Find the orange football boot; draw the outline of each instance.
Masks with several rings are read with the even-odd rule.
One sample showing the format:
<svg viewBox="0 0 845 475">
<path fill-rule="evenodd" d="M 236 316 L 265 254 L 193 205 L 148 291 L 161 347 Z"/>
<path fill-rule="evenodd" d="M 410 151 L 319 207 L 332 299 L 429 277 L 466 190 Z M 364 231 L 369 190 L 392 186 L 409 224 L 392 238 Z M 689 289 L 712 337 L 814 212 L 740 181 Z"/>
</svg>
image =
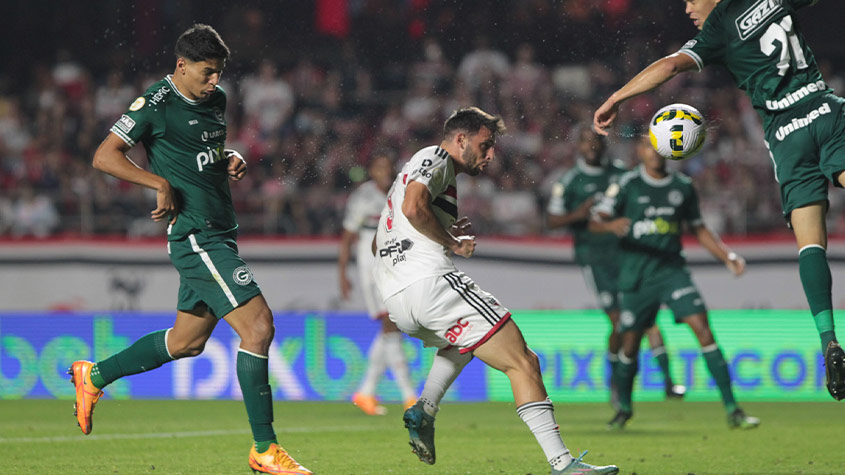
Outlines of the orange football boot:
<svg viewBox="0 0 845 475">
<path fill-rule="evenodd" d="M 249 457 L 249 465 L 254 473 L 283 474 L 314 475 L 312 472 L 294 460 L 282 447 L 275 443 L 273 443 L 266 452 L 258 453 L 253 443 Z"/>
<path fill-rule="evenodd" d="M 76 400 L 74 407 L 74 414 L 77 418 L 78 425 L 84 434 L 87 435 L 91 433 L 93 426 L 92 417 L 95 405 L 103 394 L 102 390 L 93 385 L 90 379 L 90 374 L 92 370 L 94 363 L 87 361 L 75 361 L 67 372 L 71 375 L 71 382 L 75 385 Z"/>
<path fill-rule="evenodd" d="M 387 411 L 385 407 L 378 404 L 377 400 L 374 396 L 361 394 L 357 392 L 353 394 L 352 401 L 357 407 L 362 410 L 365 414 L 373 416 L 378 415 L 385 415 Z"/>
</svg>

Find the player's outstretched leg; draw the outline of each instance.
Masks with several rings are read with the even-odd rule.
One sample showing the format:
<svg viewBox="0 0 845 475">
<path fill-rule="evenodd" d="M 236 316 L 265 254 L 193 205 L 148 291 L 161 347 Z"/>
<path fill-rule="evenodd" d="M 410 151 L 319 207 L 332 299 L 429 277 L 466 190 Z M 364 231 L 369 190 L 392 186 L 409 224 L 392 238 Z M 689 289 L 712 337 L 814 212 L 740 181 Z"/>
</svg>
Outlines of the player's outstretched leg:
<svg viewBox="0 0 845 475">
<path fill-rule="evenodd" d="M 403 417 L 405 425 L 409 432 L 410 442 L 413 451 L 423 463 L 433 465 L 436 460 L 434 441 L 434 424 L 435 418 L 427 412 L 425 406 L 426 400 L 421 399 L 405 411 Z"/>
<path fill-rule="evenodd" d="M 596 466 L 588 464 L 582 461 L 583 457 L 589 452 L 584 451 L 578 457 L 573 459 L 565 468 L 558 470 L 552 468 L 551 475 L 580 474 L 590 474 L 613 475 L 617 474 L 619 470 L 617 466 L 613 465 L 605 466 Z"/>
<path fill-rule="evenodd" d="M 828 390 L 832 397 L 838 401 L 845 398 L 845 352 L 835 340 L 828 343 L 825 353 L 825 366 L 827 385 Z"/>
<path fill-rule="evenodd" d="M 283 474 L 298 475 L 314 475 L 312 472 L 294 460 L 282 447 L 273 442 L 268 449 L 264 453 L 259 453 L 253 444 L 249 456 L 249 465 L 254 473 Z"/>
<path fill-rule="evenodd" d="M 77 423 L 85 436 L 91 433 L 93 426 L 93 421 L 92 419 L 94 408 L 103 393 L 102 389 L 95 386 L 91 381 L 90 375 L 94 364 L 88 361 L 75 361 L 67 371 L 71 376 L 71 382 L 75 385 L 76 400 L 74 407 L 74 414 L 77 418 Z"/>
</svg>

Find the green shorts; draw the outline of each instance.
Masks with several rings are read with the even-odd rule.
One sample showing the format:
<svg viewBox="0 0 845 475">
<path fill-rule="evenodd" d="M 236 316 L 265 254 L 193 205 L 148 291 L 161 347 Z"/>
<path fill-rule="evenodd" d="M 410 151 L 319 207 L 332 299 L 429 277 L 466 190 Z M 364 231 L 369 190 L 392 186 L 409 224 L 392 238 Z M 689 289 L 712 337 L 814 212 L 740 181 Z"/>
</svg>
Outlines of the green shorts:
<svg viewBox="0 0 845 475">
<path fill-rule="evenodd" d="M 600 307 L 606 312 L 619 309 L 618 277 L 619 273 L 618 263 L 602 263 L 604 264 L 585 265 L 581 266 L 582 271 L 587 285 L 593 292 L 597 300 Z"/>
<path fill-rule="evenodd" d="M 780 187 L 783 212 L 787 222 L 793 210 L 815 202 L 827 201 L 829 181 L 840 187 L 835 178 L 837 174 L 845 169 L 845 99 L 831 94 L 824 94 L 794 108 L 772 115 L 770 122 L 766 128 L 765 139 L 775 165 L 775 174 Z"/>
<path fill-rule="evenodd" d="M 638 289 L 630 291 L 621 291 L 620 332 L 631 330 L 644 331 L 654 325 L 657 314 L 662 304 L 666 304 L 673 313 L 676 323 L 681 323 L 685 318 L 695 314 L 706 312 L 706 307 L 698 290 L 692 281 L 689 271 L 685 268 L 679 268 L 673 271 L 662 274 L 660 278 L 644 282 Z"/>
<path fill-rule="evenodd" d="M 190 311 L 203 304 L 218 318 L 222 318 L 234 309 L 261 293 L 260 288 L 254 280 L 252 272 L 239 256 L 234 232 L 222 235 L 208 236 L 201 233 L 190 234 L 185 239 L 168 241 L 168 251 L 171 261 L 180 275 L 180 284 L 177 309 L 183 311 Z"/>
</svg>

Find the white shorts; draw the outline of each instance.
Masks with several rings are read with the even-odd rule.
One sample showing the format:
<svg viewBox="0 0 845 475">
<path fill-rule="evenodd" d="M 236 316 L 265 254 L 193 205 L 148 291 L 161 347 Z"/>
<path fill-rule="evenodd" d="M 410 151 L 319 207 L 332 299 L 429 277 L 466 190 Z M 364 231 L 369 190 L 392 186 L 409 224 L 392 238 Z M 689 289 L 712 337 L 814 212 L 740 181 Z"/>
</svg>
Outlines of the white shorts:
<svg viewBox="0 0 845 475">
<path fill-rule="evenodd" d="M 358 264 L 360 285 L 367 309 L 371 319 L 375 319 L 387 316 L 387 311 L 380 293 L 375 283 L 375 279 L 373 274 L 374 260 L 369 259 L 367 264 L 362 265 L 359 259 Z"/>
<path fill-rule="evenodd" d="M 463 354 L 472 351 L 489 339 L 511 316 L 510 312 L 504 307 L 489 293 L 479 288 L 468 276 L 461 272 L 453 272 L 442 276 L 426 278 L 413 283 L 385 301 L 390 318 L 404 333 L 422 340 L 426 346 L 441 348 L 452 346 L 458 347 Z"/>
</svg>

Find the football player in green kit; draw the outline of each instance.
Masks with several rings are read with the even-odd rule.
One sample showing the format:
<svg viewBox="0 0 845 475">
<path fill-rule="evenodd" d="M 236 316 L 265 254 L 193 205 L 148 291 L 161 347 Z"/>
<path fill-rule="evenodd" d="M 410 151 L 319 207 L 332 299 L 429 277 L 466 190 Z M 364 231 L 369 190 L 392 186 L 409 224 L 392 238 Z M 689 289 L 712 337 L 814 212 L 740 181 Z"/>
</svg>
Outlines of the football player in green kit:
<svg viewBox="0 0 845 475">
<path fill-rule="evenodd" d="M 548 204 L 546 222 L 549 229 L 569 227 L 573 235 L 575 260 L 582 270 L 586 282 L 596 295 L 599 304 L 611 322 L 611 331 L 608 338 L 608 360 L 612 372 L 617 365 L 620 340 L 618 331 L 619 305 L 617 280 L 619 272 L 618 239 L 613 233 L 594 234 L 587 229 L 592 207 L 611 183 L 616 183 L 621 175 L 628 171 L 623 162 L 607 159 L 606 154 L 607 146 L 603 136 L 597 134 L 585 123 L 577 131 L 577 156 L 576 165 L 554 184 Z M 683 398 L 685 390 L 684 386 L 674 385 L 671 377 L 668 354 L 659 328 L 655 325 L 645 331 L 653 353 L 664 376 L 665 395 L 669 398 L 678 399 Z M 615 386 L 611 383 L 611 403 L 616 407 L 618 399 Z"/>
<path fill-rule="evenodd" d="M 762 120 L 766 141 L 780 186 L 783 213 L 794 233 L 799 251 L 799 275 L 820 337 L 826 370 L 827 390 L 836 401 L 845 398 L 845 355 L 835 336 L 832 297 L 832 280 L 826 254 L 827 236 L 825 217 L 828 207 L 828 181 L 839 187 L 845 186 L 845 100 L 835 95 L 823 79 L 813 55 L 801 33 L 794 15 L 797 9 L 814 4 L 818 0 L 686 0 L 686 12 L 700 32 L 676 53 L 660 59 L 647 67 L 607 99 L 594 114 L 594 128 L 604 135 L 617 116 L 619 106 L 628 99 L 656 88 L 679 73 L 713 64 L 721 64 L 727 68 L 739 88 L 745 91 Z"/>
<path fill-rule="evenodd" d="M 218 84 L 230 52 L 216 31 L 208 25 L 197 24 L 183 33 L 176 42 L 176 66 L 174 72 L 150 87 L 115 124 L 96 152 L 93 161 L 94 167 L 110 175 L 156 191 L 156 207 L 151 213 L 152 220 L 169 220 L 167 251 L 180 276 L 176 319 L 172 328 L 150 333 L 120 352 L 99 362 L 76 361 L 69 371 L 76 389 L 76 419 L 84 434 L 91 433 L 93 410 L 106 385 L 122 377 L 151 370 L 175 359 L 199 355 L 220 318 L 225 319 L 241 338 L 236 364 L 238 378 L 254 440 L 249 456 L 250 469 L 263 473 L 312 474 L 299 464 L 278 444 L 273 428 L 272 391 L 268 383 L 268 351 L 274 335 L 273 316 L 250 270 L 239 256 L 236 241 L 237 228 L 228 179 L 239 180 L 246 174 L 246 163 L 237 152 L 224 149 L 227 128 L 225 120 L 226 94 Z M 152 172 L 138 167 L 126 154 L 139 142 L 145 147 Z"/>
<path fill-rule="evenodd" d="M 621 429 L 632 416 L 632 395 L 634 379 L 637 372 L 637 357 L 644 330 L 654 325 L 659 308 L 665 303 L 673 313 L 676 322 L 688 324 L 699 342 L 706 365 L 720 391 L 730 427 L 753 428 L 759 424 L 759 419 L 745 415 L 734 399 L 728 367 L 711 331 L 704 302 L 690 275 L 682 249 L 681 235 L 685 224 L 691 229 L 703 247 L 719 260 L 735 275 L 743 274 L 745 261 L 727 248 L 722 241 L 705 226 L 701 218 L 696 191 L 688 177 L 667 171 L 665 161 L 653 148 L 647 135 L 637 142 L 636 151 L 643 165 L 620 177 L 619 184 L 612 184 L 594 210 L 598 219 L 590 220 L 589 227 L 594 232 L 611 232 L 620 237 L 620 271 L 618 284 L 621 295 L 619 325 L 622 349 L 613 375 L 619 396 L 619 410 L 609 424 L 610 428 Z"/>
</svg>

